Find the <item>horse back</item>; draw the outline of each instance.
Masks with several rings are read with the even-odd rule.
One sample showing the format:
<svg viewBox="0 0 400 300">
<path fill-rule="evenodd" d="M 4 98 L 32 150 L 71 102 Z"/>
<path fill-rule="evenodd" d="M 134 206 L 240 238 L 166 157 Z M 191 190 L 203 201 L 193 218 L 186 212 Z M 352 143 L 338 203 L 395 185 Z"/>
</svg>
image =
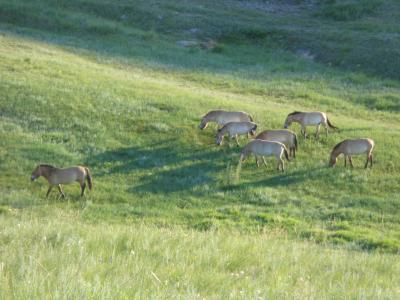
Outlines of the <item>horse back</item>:
<svg viewBox="0 0 400 300">
<path fill-rule="evenodd" d="M 80 166 L 75 166 L 77 167 L 73 167 L 58 169 L 53 171 L 51 175 L 48 179 L 51 184 L 68 184 L 77 181 L 83 182 L 85 178 L 86 172 L 84 167 Z"/>
<path fill-rule="evenodd" d="M 279 142 L 285 144 L 290 145 L 294 143 L 294 133 L 288 130 L 268 130 L 261 132 L 256 138 L 256 139 L 260 139 L 262 140 Z"/>
<path fill-rule="evenodd" d="M 216 115 L 216 121 L 221 124 L 224 124 L 232 122 L 251 122 L 251 118 L 250 117 L 247 113 L 243 112 L 235 112 L 223 111 L 219 111 Z"/>
<path fill-rule="evenodd" d="M 253 153 L 260 155 L 266 155 L 264 156 L 280 154 L 285 147 L 286 146 L 282 143 L 277 141 L 268 141 L 257 139 L 256 139 L 251 142 L 251 149 Z"/>
</svg>

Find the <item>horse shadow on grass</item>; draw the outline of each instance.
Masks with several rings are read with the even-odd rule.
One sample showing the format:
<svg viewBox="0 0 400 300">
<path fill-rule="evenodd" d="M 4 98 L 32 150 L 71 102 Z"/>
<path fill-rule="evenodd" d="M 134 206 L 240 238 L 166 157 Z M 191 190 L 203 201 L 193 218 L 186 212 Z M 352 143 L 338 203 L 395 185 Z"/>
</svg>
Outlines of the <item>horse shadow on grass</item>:
<svg viewBox="0 0 400 300">
<path fill-rule="evenodd" d="M 305 169 L 290 171 L 292 170 L 287 170 L 282 173 L 277 172 L 277 173 L 271 176 L 271 173 L 266 174 L 268 177 L 255 181 L 249 181 L 236 184 L 232 185 L 228 185 L 223 188 L 225 190 L 230 190 L 234 191 L 239 190 L 245 190 L 251 188 L 266 187 L 270 187 L 291 186 L 303 182 L 307 180 L 315 180 L 320 178 L 326 175 L 327 169 L 328 168 L 321 166 L 310 169 Z M 266 172 L 271 172 L 271 170 L 266 170 Z"/>
<path fill-rule="evenodd" d="M 195 146 L 183 146 L 169 140 L 144 147 L 124 147 L 103 152 L 88 159 L 86 163 L 96 170 L 94 174 L 99 177 L 117 174 L 137 174 L 139 184 L 128 189 L 128 192 L 135 193 L 167 193 L 188 190 L 194 190 L 198 187 L 215 185 L 217 174 L 226 167 L 226 161 L 231 159 L 232 155 L 236 155 L 235 153 L 226 149 L 217 151 L 211 148 L 209 149 L 200 148 Z"/>
<path fill-rule="evenodd" d="M 312 169 L 296 170 L 288 170 L 284 173 L 271 174 L 272 170 L 266 169 L 266 177 L 256 181 L 245 181 L 241 179 L 235 180 L 233 184 L 229 182 L 228 177 L 232 175 L 233 169 L 239 158 L 239 149 L 226 147 L 217 149 L 200 147 L 193 145 L 183 145 L 170 140 L 166 140 L 144 147 L 123 147 L 101 153 L 90 158 L 86 163 L 94 169 L 94 175 L 100 177 L 118 174 L 134 175 L 136 183 L 126 190 L 130 193 L 170 193 L 186 191 L 197 195 L 220 190 L 241 190 L 249 188 L 289 186 L 308 180 L 314 180 L 326 175 L 326 168 L 320 166 Z"/>
</svg>

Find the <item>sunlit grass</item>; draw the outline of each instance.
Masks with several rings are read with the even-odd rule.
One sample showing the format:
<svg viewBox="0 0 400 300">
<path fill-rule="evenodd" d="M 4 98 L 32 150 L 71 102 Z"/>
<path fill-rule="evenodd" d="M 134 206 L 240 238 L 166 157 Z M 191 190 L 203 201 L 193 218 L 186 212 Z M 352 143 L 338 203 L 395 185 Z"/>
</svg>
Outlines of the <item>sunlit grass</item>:
<svg viewBox="0 0 400 300">
<path fill-rule="evenodd" d="M 28 211 L 8 210 L 0 220 L 0 245 L 2 250 L 0 262 L 0 297 L 5 298 L 13 297 L 18 299 L 51 297 L 70 298 L 132 298 L 136 299 L 149 298 L 167 299 L 176 298 L 222 299 L 253 298 L 259 299 L 292 297 L 312 299 L 353 298 L 385 298 L 394 299 L 400 296 L 397 281 L 400 271 L 397 255 L 385 255 L 350 251 L 343 248 L 322 248 L 313 244 L 288 240 L 284 233 L 267 231 L 248 235 L 232 230 L 214 230 L 203 232 L 170 226 L 164 228 L 142 223 L 130 226 L 105 223 L 91 224 L 84 222 L 79 213 L 69 213 L 64 210 L 47 207 L 40 210 L 48 216 L 42 219 L 34 218 Z"/>
<path fill-rule="evenodd" d="M 166 1 L 158 8 L 140 1 L 134 14 L 129 3 L 125 9 L 138 19 L 120 18 L 120 5 L 101 2 L 82 4 L 79 0 L 68 3 L 71 11 L 82 5 L 80 12 L 68 13 L 43 2 L 42 7 L 23 2 L 0 4 L 0 140 L 0 298 L 210 298 L 399 298 L 397 257 L 400 247 L 398 150 L 400 146 L 399 83 L 391 72 L 395 66 L 379 59 L 380 68 L 349 66 L 326 63 L 329 56 L 347 61 L 358 53 L 327 52 L 316 60 L 300 54 L 293 47 L 301 47 L 284 31 L 270 28 L 265 32 L 260 12 L 235 1 L 227 8 L 224 3 L 182 4 Z M 253 115 L 260 130 L 282 128 L 286 115 L 295 110 L 326 110 L 330 119 L 340 130 L 318 140 L 300 138 L 297 158 L 286 164 L 285 173 L 276 172 L 274 158 L 267 158 L 267 167 L 256 168 L 253 158 L 239 166 L 240 147 L 215 146 L 215 125 L 200 132 L 198 125 L 202 115 L 215 108 L 247 111 Z M 65 186 L 66 200 L 59 199 L 56 190 L 45 200 L 47 187 L 44 178 L 33 183 L 28 179 L 37 163 L 50 163 L 60 167 L 81 164 L 87 165 L 93 173 L 94 190 L 81 199 L 78 184 Z M 375 166 L 371 169 L 363 170 L 364 157 L 354 157 L 355 169 L 344 169 L 342 158 L 335 169 L 327 168 L 330 149 L 341 140 L 354 137 L 369 137 L 375 140 Z M 369 38 L 366 28 L 355 34 L 348 23 L 334 23 L 301 9 L 298 15 L 325 28 L 328 37 L 317 39 L 320 26 L 301 38 L 313 40 L 309 47 L 323 53 L 325 39 L 346 34 L 347 48 L 355 42 L 350 37 Z M 218 51 L 181 47 L 175 41 L 189 38 L 187 30 L 195 26 L 202 30 L 201 41 L 208 34 L 218 42 Z M 209 22 L 192 24 L 185 19 L 171 19 L 169 13 L 186 15 L 187 5 Z M 289 18 L 279 10 L 270 23 L 277 26 Z M 376 19 L 359 18 L 352 26 L 376 24 Z M 165 24 L 152 23 L 160 14 L 166 8 Z M 374 16 L 379 20 L 389 4 L 385 2 Z M 389 27 L 396 13 L 378 24 Z M 297 30 L 304 30 L 305 23 L 296 17 Z M 238 16 L 236 29 L 231 27 L 231 15 Z M 390 66 L 387 72 L 378 73 L 381 67 Z M 26 19 L 24 14 L 30 11 L 33 17 Z M 381 50 L 371 48 L 371 56 Z M 371 73 L 393 78 L 373 77 Z M 344 43 L 327 47 L 336 49 Z"/>
</svg>

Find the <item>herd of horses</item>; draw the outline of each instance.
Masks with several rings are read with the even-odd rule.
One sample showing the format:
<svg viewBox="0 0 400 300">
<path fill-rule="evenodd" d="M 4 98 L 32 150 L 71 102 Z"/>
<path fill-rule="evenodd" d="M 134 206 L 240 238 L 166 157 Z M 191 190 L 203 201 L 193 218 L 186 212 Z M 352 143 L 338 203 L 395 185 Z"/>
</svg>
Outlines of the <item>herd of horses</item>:
<svg viewBox="0 0 400 300">
<path fill-rule="evenodd" d="M 295 158 L 298 147 L 297 134 L 287 128 L 294 122 L 300 123 L 302 136 L 307 139 L 307 134 L 306 130 L 307 126 L 316 126 L 316 131 L 315 135 L 318 139 L 321 125 L 325 128 L 326 136 L 328 135 L 328 129 L 339 129 L 333 126 L 324 112 L 302 112 L 296 111 L 289 114 L 284 123 L 284 129 L 268 130 L 263 131 L 256 136 L 257 125 L 249 113 L 243 112 L 239 112 L 220 110 L 213 110 L 206 114 L 201 120 L 199 128 L 204 130 L 210 122 L 215 122 L 219 127 L 216 138 L 216 144 L 221 145 L 225 136 L 228 135 L 230 139 L 235 139 L 237 146 L 240 146 L 238 139 L 239 135 L 253 136 L 254 138 L 246 145 L 242 149 L 239 161 L 240 165 L 249 156 L 254 154 L 257 167 L 259 167 L 261 158 L 266 167 L 265 156 L 275 156 L 277 163 L 277 170 L 284 172 L 284 163 L 282 159 L 283 154 L 289 162 L 291 157 Z M 65 194 L 62 188 L 62 184 L 69 184 L 75 182 L 79 182 L 81 189 L 81 197 L 85 194 L 86 182 L 90 191 L 92 188 L 92 179 L 90 171 L 87 167 L 81 166 L 77 166 L 66 168 L 59 168 L 46 164 L 41 164 L 36 167 L 31 176 L 32 182 L 42 175 L 48 182 L 49 187 L 46 194 L 47 198 L 53 188 L 57 186 L 60 196 L 64 198 Z M 367 138 L 361 138 L 357 139 L 346 139 L 337 144 L 332 150 L 330 155 L 329 166 L 332 167 L 336 165 L 338 155 L 344 154 L 344 161 L 345 167 L 348 161 L 353 168 L 352 155 L 366 154 L 367 158 L 365 166 L 366 169 L 369 163 L 372 168 L 373 160 L 372 153 L 374 146 L 374 140 Z"/>
<path fill-rule="evenodd" d="M 328 136 L 329 128 L 339 130 L 336 126 L 332 125 L 325 112 L 304 112 L 296 111 L 288 114 L 283 125 L 284 129 L 270 130 L 266 130 L 262 132 L 255 137 L 257 126 L 251 115 L 245 112 L 239 112 L 220 110 L 214 110 L 207 113 L 201 120 L 199 127 L 203 131 L 211 121 L 217 123 L 219 127 L 216 138 L 216 144 L 221 145 L 225 135 L 228 135 L 230 139 L 235 139 L 237 146 L 239 146 L 238 136 L 242 135 L 255 136 L 254 139 L 244 146 L 240 156 L 239 163 L 243 163 L 250 154 L 254 154 L 257 167 L 259 167 L 261 158 L 266 167 L 265 156 L 275 156 L 277 163 L 277 170 L 284 171 L 284 163 L 282 159 L 283 154 L 289 162 L 289 156 L 295 157 L 298 146 L 297 134 L 287 128 L 294 122 L 301 124 L 301 134 L 307 139 L 307 134 L 306 130 L 307 126 L 316 126 L 315 137 L 319 138 L 321 124 L 325 129 L 326 136 Z M 358 139 L 346 139 L 337 144 L 332 150 L 330 155 L 329 166 L 331 167 L 335 166 L 339 155 L 343 153 L 345 160 L 345 167 L 348 161 L 353 168 L 352 155 L 367 154 L 367 159 L 364 167 L 367 168 L 369 162 L 372 168 L 373 160 L 372 152 L 374 147 L 374 141 L 369 138 L 360 138 Z"/>
</svg>

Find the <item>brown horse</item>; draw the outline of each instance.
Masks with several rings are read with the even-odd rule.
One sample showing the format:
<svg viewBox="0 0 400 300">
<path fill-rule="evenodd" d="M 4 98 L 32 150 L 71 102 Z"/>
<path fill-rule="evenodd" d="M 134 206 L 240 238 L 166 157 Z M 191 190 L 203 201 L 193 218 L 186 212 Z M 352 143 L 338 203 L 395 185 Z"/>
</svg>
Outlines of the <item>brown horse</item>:
<svg viewBox="0 0 400 300">
<path fill-rule="evenodd" d="M 290 126 L 292 122 L 296 122 L 301 124 L 301 132 L 305 138 L 307 137 L 306 126 L 315 125 L 316 127 L 316 132 L 315 134 L 316 138 L 319 138 L 320 127 L 321 123 L 325 128 L 326 136 L 328 136 L 328 127 L 334 129 L 339 129 L 335 126 L 331 124 L 325 112 L 302 112 L 296 111 L 289 114 L 286 119 L 284 125 L 285 130 Z"/>
<path fill-rule="evenodd" d="M 284 144 L 289 150 L 289 156 L 296 157 L 296 152 L 298 147 L 297 136 L 294 132 L 286 129 L 280 129 L 282 130 L 277 129 L 279 130 L 266 130 L 258 134 L 255 138 L 256 139 L 257 139 L 280 142 Z"/>
<path fill-rule="evenodd" d="M 238 147 L 240 146 L 238 140 L 238 135 L 246 135 L 250 134 L 250 135 L 254 136 L 257 128 L 257 124 L 253 122 L 230 122 L 226 124 L 220 129 L 219 128 L 216 138 L 216 143 L 217 145 L 221 145 L 225 135 L 228 134 L 228 135 L 231 139 L 235 138 L 236 143 Z"/>
<path fill-rule="evenodd" d="M 78 166 L 67 168 L 57 168 L 51 165 L 41 164 L 36 167 L 31 176 L 31 180 L 33 181 L 42 176 L 48 181 L 49 187 L 46 196 L 47 198 L 51 191 L 54 186 L 57 186 L 61 196 L 65 197 L 61 184 L 69 184 L 78 181 L 81 187 L 81 195 L 83 197 L 86 185 L 85 180 L 87 181 L 88 187 L 90 191 L 92 188 L 92 178 L 88 167 Z"/>
<path fill-rule="evenodd" d="M 372 152 L 374 148 L 374 140 L 367 138 L 361 138 L 359 139 L 347 139 L 337 144 L 333 149 L 330 156 L 329 166 L 334 167 L 337 161 L 337 157 L 341 154 L 343 154 L 345 159 L 344 164 L 346 168 L 347 157 L 351 166 L 353 167 L 352 159 L 351 155 L 367 154 L 367 159 L 365 165 L 366 169 L 369 161 L 372 168 L 373 163 L 373 159 Z"/>
<path fill-rule="evenodd" d="M 209 122 L 215 122 L 219 125 L 217 126 L 222 126 L 230 122 L 251 122 L 254 120 L 253 119 L 248 113 L 244 112 L 238 112 L 219 110 L 209 111 L 205 116 L 202 117 L 199 127 L 202 130 L 206 128 Z"/>
<path fill-rule="evenodd" d="M 239 164 L 245 161 L 245 160 L 250 154 L 254 154 L 256 161 L 257 168 L 259 165 L 259 157 L 260 155 L 265 166 L 267 166 L 264 156 L 275 156 L 278 163 L 277 166 L 277 170 L 279 171 L 281 166 L 282 173 L 284 170 L 284 163 L 282 159 L 284 153 L 286 160 L 290 161 L 286 147 L 283 143 L 271 141 L 267 141 L 256 139 L 248 143 L 243 149 L 240 157 Z"/>
</svg>

